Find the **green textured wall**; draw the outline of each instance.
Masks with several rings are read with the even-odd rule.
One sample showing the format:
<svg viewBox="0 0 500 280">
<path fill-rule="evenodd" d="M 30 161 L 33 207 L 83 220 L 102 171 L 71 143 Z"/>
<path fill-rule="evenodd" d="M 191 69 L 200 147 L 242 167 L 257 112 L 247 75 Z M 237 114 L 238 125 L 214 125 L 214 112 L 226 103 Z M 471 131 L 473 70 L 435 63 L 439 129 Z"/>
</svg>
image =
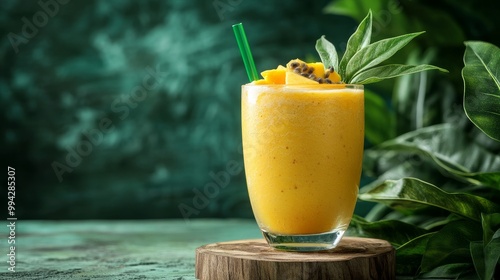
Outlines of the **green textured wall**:
<svg viewBox="0 0 500 280">
<path fill-rule="evenodd" d="M 233 23 L 244 22 L 259 70 L 285 63 L 290 59 L 315 54 L 314 41 L 325 33 L 335 44 L 347 39 L 356 23 L 352 19 L 325 14 L 321 11 L 329 1 L 316 1 L 312 4 L 305 1 L 251 1 L 247 0 L 195 1 L 99 1 L 42 0 L 43 6 L 35 1 L 3 1 L 0 14 L 1 32 L 0 118 L 4 131 L 2 139 L 2 165 L 16 168 L 16 213 L 18 218 L 74 219 L 83 218 L 159 218 L 182 217 L 179 207 L 182 203 L 200 212 L 189 217 L 252 217 L 242 169 L 239 105 L 240 86 L 247 79 L 231 28 Z M 219 183 L 207 205 L 203 199 L 193 201 L 197 192 Z M 211 174 L 222 175 L 229 168 L 232 173 L 225 188 Z"/>
<path fill-rule="evenodd" d="M 463 95 L 462 66 L 465 40 L 483 40 L 499 46 L 498 1 L 408 0 L 323 0 L 319 1 L 183 0 L 154 1 L 110 0 L 105 1 L 49 0 L 25 1 L 3 0 L 0 9 L 0 122 L 4 132 L 0 138 L 1 152 L 0 159 L 6 180 L 8 166 L 16 168 L 16 217 L 23 219 L 156 218 L 252 217 L 246 189 L 241 150 L 240 121 L 240 86 L 248 81 L 231 27 L 233 23 L 243 22 L 250 42 L 258 70 L 273 68 L 294 58 L 317 60 L 314 43 L 323 34 L 343 52 L 347 40 L 357 24 L 351 17 L 325 14 L 325 7 L 330 7 L 330 11 L 362 18 L 370 7 L 375 15 L 374 41 L 408 32 L 427 30 L 425 34 L 396 55 L 400 64 L 409 57 L 417 62 L 432 58 L 432 63 L 449 69 L 450 73 L 429 83 L 425 107 L 426 124 L 449 122 L 458 114 L 465 120 L 461 103 Z M 366 87 L 388 102 L 388 106 L 367 107 L 367 131 L 382 141 L 412 129 L 416 98 L 411 85 L 396 95 L 406 97 L 396 102 L 402 108 L 393 108 L 394 81 Z M 371 204 L 359 203 L 357 210 L 362 215 Z M 386 120 L 387 116 L 397 116 L 397 127 Z M 7 208 L 6 187 L 0 197 Z"/>
</svg>

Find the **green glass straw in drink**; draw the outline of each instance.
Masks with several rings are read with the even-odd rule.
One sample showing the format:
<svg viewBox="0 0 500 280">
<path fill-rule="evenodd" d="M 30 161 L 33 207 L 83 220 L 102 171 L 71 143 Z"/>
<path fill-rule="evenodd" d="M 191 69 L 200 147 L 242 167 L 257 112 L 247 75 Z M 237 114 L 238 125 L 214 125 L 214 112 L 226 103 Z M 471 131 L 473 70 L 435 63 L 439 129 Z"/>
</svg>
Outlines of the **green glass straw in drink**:
<svg viewBox="0 0 500 280">
<path fill-rule="evenodd" d="M 242 23 L 239 23 L 232 26 L 236 39 L 246 70 L 250 82 L 254 81 L 259 79 L 259 77 L 250 49 L 244 29 Z"/>
</svg>

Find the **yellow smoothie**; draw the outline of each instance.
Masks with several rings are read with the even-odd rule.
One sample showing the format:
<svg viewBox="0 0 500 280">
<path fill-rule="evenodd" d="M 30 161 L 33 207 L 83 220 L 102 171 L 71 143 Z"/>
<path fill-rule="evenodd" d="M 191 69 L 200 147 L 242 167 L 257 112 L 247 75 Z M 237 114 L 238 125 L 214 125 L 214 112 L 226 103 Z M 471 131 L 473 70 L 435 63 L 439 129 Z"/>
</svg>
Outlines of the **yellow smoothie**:
<svg viewBox="0 0 500 280">
<path fill-rule="evenodd" d="M 364 132 L 364 92 L 362 87 L 348 86 L 344 84 L 290 85 L 249 85 L 242 86 L 242 129 L 244 160 L 248 190 L 254 215 L 262 230 L 276 234 L 317 234 L 346 229 L 353 213 L 357 197 L 362 163 Z"/>
</svg>

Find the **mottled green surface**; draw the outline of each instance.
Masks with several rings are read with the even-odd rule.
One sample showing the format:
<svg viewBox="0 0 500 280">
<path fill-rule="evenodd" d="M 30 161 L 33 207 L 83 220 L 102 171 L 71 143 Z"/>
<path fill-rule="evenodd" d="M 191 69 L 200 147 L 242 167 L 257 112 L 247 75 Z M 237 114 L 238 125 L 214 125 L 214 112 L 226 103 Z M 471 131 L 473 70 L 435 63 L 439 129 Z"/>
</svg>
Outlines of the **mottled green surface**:
<svg viewBox="0 0 500 280">
<path fill-rule="evenodd" d="M 57 12 L 24 43 L 11 44 L 8 34 L 22 36 L 25 19 L 32 23 L 34 14 L 45 12 L 37 1 L 1 0 L 0 20 L 0 122 L 5 129 L 0 139 L 0 161 L 3 167 L 10 165 L 18 171 L 17 215 L 25 219 L 102 219 L 183 218 L 177 205 L 191 203 L 195 193 L 214 181 L 210 174 L 224 171 L 229 162 L 236 161 L 240 166 L 240 171 L 231 177 L 229 183 L 195 217 L 252 217 L 242 167 L 240 120 L 240 85 L 249 81 L 230 25 L 243 21 L 259 71 L 282 64 L 293 58 L 315 55 L 314 43 L 323 33 L 338 43 L 346 40 L 355 23 L 352 19 L 322 13 L 329 0 L 310 2 L 291 1 L 284 5 L 282 1 L 216 1 L 226 5 L 222 11 L 210 0 L 189 1 L 181 0 L 146 0 L 68 1 L 58 6 Z M 57 176 L 53 166 L 54 162 L 71 169 Z M 137 88 L 143 86 L 145 77 L 152 86 L 144 96 Z M 109 131 L 101 128 L 101 120 L 111 120 Z M 79 161 L 74 154 L 80 148 L 83 152 Z M 156 79 L 150 79 L 151 69 L 156 69 Z"/>
<path fill-rule="evenodd" d="M 16 225 L 16 246 L 17 260 L 15 273 L 7 272 L 6 258 L 7 242 L 2 237 L 1 251 L 2 253 L 0 279 L 147 279 L 194 280 L 195 256 L 195 249 L 202 245 L 215 242 L 262 237 L 254 220 L 194 220 L 187 222 L 180 220 L 164 221 L 160 220 L 114 221 L 20 221 Z M 6 236 L 6 227 L 2 226 L 2 236 Z"/>
</svg>

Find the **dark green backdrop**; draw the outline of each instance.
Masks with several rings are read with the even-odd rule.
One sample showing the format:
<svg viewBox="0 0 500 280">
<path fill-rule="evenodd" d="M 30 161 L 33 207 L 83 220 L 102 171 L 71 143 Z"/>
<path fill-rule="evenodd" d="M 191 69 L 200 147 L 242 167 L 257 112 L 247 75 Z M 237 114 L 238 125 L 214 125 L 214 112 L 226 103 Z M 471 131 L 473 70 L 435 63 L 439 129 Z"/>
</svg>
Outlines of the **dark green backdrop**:
<svg viewBox="0 0 500 280">
<path fill-rule="evenodd" d="M 188 218 L 209 217 L 252 217 L 242 167 L 240 127 L 240 87 L 247 79 L 231 28 L 234 23 L 243 22 L 253 49 L 254 57 L 259 70 L 270 68 L 294 58 L 315 59 L 314 42 L 323 34 L 343 50 L 345 43 L 357 24 L 355 19 L 323 13 L 329 1 L 253 1 L 248 0 L 192 1 L 112 1 L 43 0 L 37 1 L 2 1 L 1 13 L 0 76 L 1 121 L 4 131 L 2 139 L 2 167 L 16 167 L 16 209 L 18 219 L 136 218 L 181 218 L 183 210 Z"/>
</svg>

